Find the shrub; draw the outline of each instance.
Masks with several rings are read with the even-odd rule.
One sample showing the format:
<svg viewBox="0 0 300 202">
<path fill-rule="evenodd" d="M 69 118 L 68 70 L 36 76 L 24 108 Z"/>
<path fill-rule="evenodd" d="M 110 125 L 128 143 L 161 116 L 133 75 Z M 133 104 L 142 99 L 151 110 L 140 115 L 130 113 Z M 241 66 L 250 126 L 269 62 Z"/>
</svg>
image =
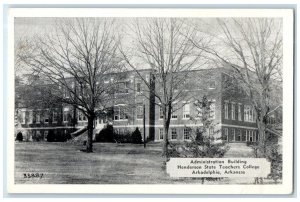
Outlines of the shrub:
<svg viewBox="0 0 300 202">
<path fill-rule="evenodd" d="M 32 140 L 35 141 L 41 141 L 42 139 L 42 135 L 40 134 L 34 133 L 32 136 Z"/>
<path fill-rule="evenodd" d="M 282 179 L 282 153 L 281 155 L 278 151 L 278 148 L 273 148 L 271 152 L 269 153 L 267 157 L 268 159 L 271 163 L 271 173 L 267 176 L 270 178 L 274 180 L 275 184 L 277 184 L 278 180 Z"/>
<path fill-rule="evenodd" d="M 132 140 L 131 133 L 128 132 L 124 134 L 116 134 L 115 132 L 114 136 L 115 140 L 120 143 L 132 143 Z"/>
<path fill-rule="evenodd" d="M 101 130 L 97 135 L 96 133 L 95 142 L 107 142 L 130 143 L 134 143 L 138 144 L 142 143 L 142 136 L 138 128 L 131 134 L 131 133 L 127 131 L 127 132 L 121 134 L 115 133 L 112 125 L 107 125 L 106 127 Z"/>
<path fill-rule="evenodd" d="M 47 136 L 48 137 L 46 137 L 48 142 L 54 142 L 55 140 L 55 136 L 53 130 L 50 130 Z"/>
<path fill-rule="evenodd" d="M 19 132 L 18 134 L 17 132 L 16 141 L 20 141 L 18 142 L 23 141 L 23 136 L 21 132 Z"/>
<path fill-rule="evenodd" d="M 115 142 L 114 139 L 115 134 L 114 136 L 113 126 L 111 125 L 107 125 L 106 127 L 101 130 L 97 135 L 96 133 L 95 141 L 98 142 Z"/>
<path fill-rule="evenodd" d="M 131 135 L 132 143 L 137 144 L 141 144 L 142 142 L 142 137 L 141 133 L 137 127 L 135 130 Z"/>
<path fill-rule="evenodd" d="M 64 142 L 70 139 L 71 139 L 71 135 L 69 133 L 65 134 L 64 135 L 63 131 L 56 131 L 56 132 L 55 134 L 53 130 L 50 130 L 48 136 L 47 134 L 47 138 L 46 136 L 48 142 Z"/>
</svg>

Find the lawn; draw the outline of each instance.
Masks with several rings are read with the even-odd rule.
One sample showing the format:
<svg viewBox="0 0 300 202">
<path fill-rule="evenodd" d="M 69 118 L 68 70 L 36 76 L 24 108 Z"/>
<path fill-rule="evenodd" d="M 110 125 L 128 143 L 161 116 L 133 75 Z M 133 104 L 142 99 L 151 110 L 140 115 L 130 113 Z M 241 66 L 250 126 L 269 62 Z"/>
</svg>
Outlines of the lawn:
<svg viewBox="0 0 300 202">
<path fill-rule="evenodd" d="M 94 143 L 94 153 L 86 153 L 79 151 L 84 147 L 81 145 L 76 145 L 69 143 L 28 142 L 23 142 L 19 143 L 15 143 L 15 183 L 31 183 L 54 184 L 146 184 L 156 183 L 160 184 L 171 183 L 200 183 L 200 179 L 171 179 L 162 167 L 163 163 L 163 159 L 161 156 L 161 144 L 148 144 L 146 150 L 142 145 L 126 144 L 104 143 Z M 24 178 L 24 173 L 44 173 L 43 178 Z"/>
<path fill-rule="evenodd" d="M 201 184 L 201 178 L 170 178 L 163 167 L 163 159 L 161 156 L 161 143 L 156 143 L 148 144 L 146 149 L 143 145 L 127 144 L 103 143 L 94 143 L 94 153 L 87 153 L 79 151 L 85 148 L 81 145 L 69 143 L 29 142 L 15 142 L 15 183 L 28 184 L 36 183 L 39 184 L 192 184 Z M 253 183 L 253 178 L 224 178 L 216 182 L 205 181 L 205 184 L 249 184 Z M 43 178 L 25 178 L 23 174 L 43 173 Z M 239 153 L 234 150 L 233 153 Z"/>
</svg>

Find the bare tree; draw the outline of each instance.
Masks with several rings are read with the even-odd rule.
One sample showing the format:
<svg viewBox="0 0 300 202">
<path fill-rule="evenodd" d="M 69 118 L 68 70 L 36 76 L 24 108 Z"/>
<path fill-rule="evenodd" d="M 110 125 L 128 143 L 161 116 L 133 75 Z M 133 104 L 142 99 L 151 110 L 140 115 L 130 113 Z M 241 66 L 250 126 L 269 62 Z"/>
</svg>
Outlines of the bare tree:
<svg viewBox="0 0 300 202">
<path fill-rule="evenodd" d="M 266 138 L 265 134 L 269 112 L 275 108 L 281 103 L 274 103 L 274 95 L 282 93 L 282 91 L 275 91 L 279 88 L 274 88 L 274 84 L 281 86 L 282 52 L 282 22 L 280 19 L 266 18 L 245 18 L 241 19 L 218 19 L 217 24 L 221 34 L 215 34 L 215 45 L 210 47 L 204 47 L 200 44 L 194 43 L 200 50 L 203 50 L 212 55 L 212 59 L 232 69 L 232 75 L 238 80 L 244 91 L 249 97 L 255 109 L 259 135 L 259 141 L 262 155 L 265 155 L 266 149 Z"/>
<path fill-rule="evenodd" d="M 30 44 L 30 48 L 34 51 L 29 51 L 29 55 L 25 53 L 19 57 L 33 70 L 33 74 L 37 74 L 42 78 L 44 78 L 56 87 L 52 87 L 51 95 L 58 98 L 60 102 L 72 105 L 82 112 L 87 118 L 88 122 L 88 127 L 87 152 L 92 152 L 93 123 L 98 112 L 103 110 L 110 101 L 110 90 L 114 82 L 107 84 L 103 83 L 108 74 L 117 72 L 120 68 L 118 59 L 116 59 L 118 43 L 119 43 L 117 32 L 115 30 L 115 24 L 114 20 L 108 19 L 84 18 L 73 18 L 69 19 L 57 19 L 52 32 L 45 36 L 40 37 Z"/>
<path fill-rule="evenodd" d="M 194 96 L 191 92 L 187 92 L 191 83 L 188 83 L 186 78 L 193 74 L 192 70 L 200 68 L 204 64 L 200 64 L 201 52 L 197 50 L 190 41 L 189 39 L 198 37 L 196 32 L 192 27 L 188 25 L 186 20 L 173 18 L 149 18 L 135 21 L 133 29 L 134 35 L 134 49 L 129 53 L 122 50 L 123 55 L 127 65 L 137 72 L 146 87 L 145 91 L 151 91 L 150 94 L 155 96 L 154 104 L 160 107 L 163 113 L 164 141 L 162 155 L 167 157 L 168 143 L 168 132 L 172 113 L 179 109 L 185 104 L 180 101 L 188 101 Z M 148 81 L 139 73 L 141 66 L 137 65 L 139 63 L 144 64 L 142 68 L 147 68 L 151 69 L 152 78 Z M 144 96 L 151 101 L 151 99 L 146 92 Z M 203 42 L 200 37 L 197 41 L 199 43 Z M 155 81 L 155 88 L 150 84 Z"/>
</svg>

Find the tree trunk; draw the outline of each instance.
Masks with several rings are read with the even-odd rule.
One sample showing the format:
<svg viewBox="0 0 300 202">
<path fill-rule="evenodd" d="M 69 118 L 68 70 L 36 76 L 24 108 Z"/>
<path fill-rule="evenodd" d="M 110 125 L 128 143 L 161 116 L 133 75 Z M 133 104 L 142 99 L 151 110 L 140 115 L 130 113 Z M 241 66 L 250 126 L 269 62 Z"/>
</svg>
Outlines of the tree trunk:
<svg viewBox="0 0 300 202">
<path fill-rule="evenodd" d="M 163 110 L 164 122 L 164 140 L 163 147 L 162 156 L 166 157 L 166 161 L 168 161 L 168 144 L 169 146 L 168 134 L 170 122 L 171 114 L 171 107 L 169 104 L 169 106 L 164 108 Z"/>
<path fill-rule="evenodd" d="M 258 155 L 265 157 L 266 151 L 266 144 L 265 146 L 266 142 L 265 131 L 266 127 L 265 123 L 262 122 L 264 121 L 258 121 L 257 123 L 258 127 L 259 141 L 259 153 Z"/>
<path fill-rule="evenodd" d="M 168 146 L 169 142 L 168 144 L 168 134 L 169 126 L 167 124 L 166 120 L 164 120 L 164 140 L 163 145 L 162 156 L 167 158 Z"/>
<path fill-rule="evenodd" d="M 89 153 L 93 152 L 93 138 L 94 122 L 94 117 L 92 116 L 90 117 L 88 117 L 88 134 L 86 148 L 86 152 Z"/>
</svg>

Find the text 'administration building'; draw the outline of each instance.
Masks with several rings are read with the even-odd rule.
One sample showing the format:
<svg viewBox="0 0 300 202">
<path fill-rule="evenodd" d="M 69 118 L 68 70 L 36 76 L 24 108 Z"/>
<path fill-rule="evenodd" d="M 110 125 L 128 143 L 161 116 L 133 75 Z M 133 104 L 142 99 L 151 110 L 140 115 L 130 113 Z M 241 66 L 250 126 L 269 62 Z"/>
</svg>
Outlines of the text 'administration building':
<svg viewBox="0 0 300 202">
<path fill-rule="evenodd" d="M 183 97 L 174 104 L 179 107 L 172 115 L 169 132 L 169 141 L 184 141 L 190 138 L 189 132 L 191 127 L 200 127 L 202 124 L 199 119 L 194 118 L 200 116 L 194 104 L 197 99 L 200 100 L 205 96 L 214 103 L 211 106 L 211 114 L 215 124 L 215 128 L 211 128 L 210 132 L 215 134 L 215 131 L 221 131 L 217 133 L 224 141 L 233 142 L 256 142 L 258 139 L 257 127 L 256 127 L 254 110 L 249 100 L 242 90 L 226 72 L 223 68 L 216 68 L 190 71 L 192 76 L 187 77 L 186 82 L 194 84 L 184 89 L 185 93 L 194 95 L 192 96 Z M 159 102 L 150 89 L 144 84 L 144 80 L 151 84 L 149 88 L 154 88 L 156 92 L 161 91 L 155 81 L 155 74 L 151 74 L 151 70 L 140 70 L 139 75 L 134 71 L 126 72 L 122 80 L 118 84 L 118 91 L 114 92 L 114 98 L 111 104 L 113 110 L 113 114 L 104 118 L 99 116 L 95 122 L 95 128 L 98 132 L 108 123 L 112 123 L 114 127 L 115 132 L 119 134 L 125 134 L 132 131 L 138 127 L 143 134 L 143 128 L 144 110 L 145 108 L 146 136 L 149 140 L 158 142 L 163 140 L 163 117 Z M 87 119 L 82 113 L 73 106 L 62 105 L 58 105 L 51 109 L 44 109 L 34 110 L 26 108 L 19 109 L 17 118 L 22 131 L 27 134 L 29 140 L 32 135 L 41 134 L 45 138 L 50 132 L 66 134 L 78 130 L 87 124 Z M 107 80 L 101 82 L 110 82 L 114 75 L 109 75 Z"/>
</svg>

